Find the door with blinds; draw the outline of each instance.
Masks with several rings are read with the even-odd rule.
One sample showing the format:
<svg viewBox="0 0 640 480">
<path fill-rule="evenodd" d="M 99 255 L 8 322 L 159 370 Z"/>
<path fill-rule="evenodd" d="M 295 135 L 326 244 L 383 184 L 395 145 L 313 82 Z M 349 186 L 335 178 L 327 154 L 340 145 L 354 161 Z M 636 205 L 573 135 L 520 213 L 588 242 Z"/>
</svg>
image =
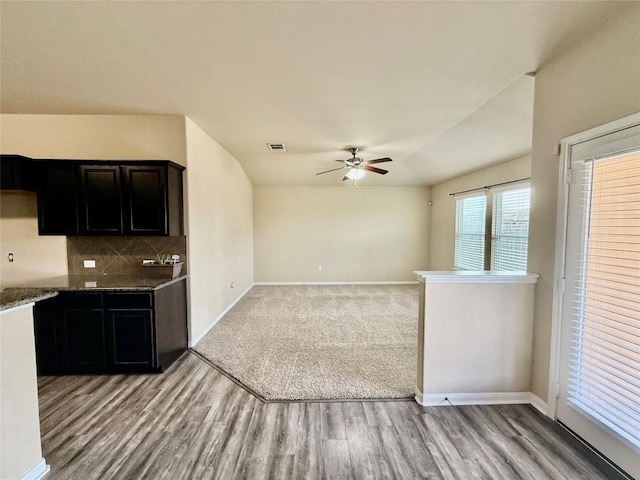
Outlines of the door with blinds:
<svg viewBox="0 0 640 480">
<path fill-rule="evenodd" d="M 640 479 L 640 125 L 635 125 L 615 132 L 575 144 L 570 147 L 566 187 L 568 191 L 566 227 L 566 241 L 562 305 L 559 377 L 558 420 L 635 478 Z"/>
</svg>

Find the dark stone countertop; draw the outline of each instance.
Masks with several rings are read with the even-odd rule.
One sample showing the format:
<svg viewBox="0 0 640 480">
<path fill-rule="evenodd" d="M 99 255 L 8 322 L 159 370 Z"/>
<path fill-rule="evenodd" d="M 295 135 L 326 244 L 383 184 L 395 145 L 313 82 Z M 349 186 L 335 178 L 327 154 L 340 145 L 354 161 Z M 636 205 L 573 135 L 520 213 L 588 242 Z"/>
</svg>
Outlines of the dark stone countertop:
<svg viewBox="0 0 640 480">
<path fill-rule="evenodd" d="M 16 288 L 9 288 L 0 292 L 0 312 L 31 303 L 47 299 L 55 296 L 59 293 L 57 291 L 49 288 Z"/>
<path fill-rule="evenodd" d="M 75 275 L 61 276 L 35 280 L 28 282 L 23 288 L 38 288 L 59 291 L 90 291 L 95 290 L 118 291 L 122 290 L 127 291 L 149 291 L 156 290 L 185 279 L 188 275 L 182 275 L 175 278 L 169 278 L 165 276 L 159 277 L 151 277 L 147 275 L 133 274 L 125 275 Z M 12 287 L 10 289 L 22 289 L 22 287 Z"/>
</svg>

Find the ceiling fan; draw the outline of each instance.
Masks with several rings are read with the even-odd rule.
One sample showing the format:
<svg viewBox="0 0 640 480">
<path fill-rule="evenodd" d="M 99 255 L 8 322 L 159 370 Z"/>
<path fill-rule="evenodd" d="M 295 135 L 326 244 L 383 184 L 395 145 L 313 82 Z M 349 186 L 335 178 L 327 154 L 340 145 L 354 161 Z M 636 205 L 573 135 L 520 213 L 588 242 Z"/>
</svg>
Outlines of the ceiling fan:
<svg viewBox="0 0 640 480">
<path fill-rule="evenodd" d="M 345 160 L 336 160 L 337 162 L 344 163 L 344 166 L 317 173 L 315 175 L 319 175 L 343 169 L 348 169 L 348 171 L 342 180 L 352 180 L 356 181 L 364 177 L 367 171 L 384 175 L 389 172 L 387 170 L 371 166 L 373 164 L 389 162 L 393 159 L 386 157 L 366 161 L 356 156 L 359 150 L 356 146 L 348 149 L 352 155 L 352 158 Z"/>
</svg>

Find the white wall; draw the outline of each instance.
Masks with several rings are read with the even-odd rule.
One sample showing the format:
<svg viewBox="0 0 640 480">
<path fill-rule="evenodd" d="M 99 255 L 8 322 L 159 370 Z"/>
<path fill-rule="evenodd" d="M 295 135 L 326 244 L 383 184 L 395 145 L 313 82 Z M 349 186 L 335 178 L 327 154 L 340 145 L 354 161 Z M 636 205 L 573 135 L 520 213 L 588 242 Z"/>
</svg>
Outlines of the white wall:
<svg viewBox="0 0 640 480">
<path fill-rule="evenodd" d="M 429 261 L 429 209 L 430 189 L 426 187 L 369 187 L 338 186 L 334 187 L 254 187 L 254 202 L 255 282 L 321 282 L 344 281 L 415 281 L 412 271 L 427 269 Z M 322 265 L 322 272 L 317 271 L 317 265 Z"/>
<path fill-rule="evenodd" d="M 430 270 L 448 270 L 453 269 L 455 249 L 455 223 L 456 203 L 455 198 L 449 195 L 452 193 L 485 186 L 529 177 L 531 170 L 531 156 L 526 156 L 505 162 L 465 175 L 443 182 L 432 187 L 432 199 L 430 233 Z"/>
<path fill-rule="evenodd" d="M 42 460 L 37 389 L 36 363 L 32 308 L 27 306 L 0 312 L 0 425 L 0 478 L 4 480 L 16 480 L 21 478 Z"/>
<path fill-rule="evenodd" d="M 0 118 L 0 154 L 18 154 L 35 158 L 64 159 L 163 159 L 186 165 L 184 118 L 179 116 L 89 115 L 25 115 L 3 114 Z M 67 262 L 66 236 L 37 236 L 37 214 L 34 194 L 24 193 L 17 194 L 3 191 L 0 195 L 1 200 L 0 221 L 1 242 L 0 255 L 0 283 L 4 287 L 35 279 L 68 274 Z M 9 263 L 7 259 L 7 252 L 15 253 L 15 262 Z"/>
<path fill-rule="evenodd" d="M 237 160 L 187 117 L 186 121 L 187 181 L 187 216 L 186 220 L 190 279 L 190 340 L 195 339 L 234 301 L 253 283 L 253 191 L 251 183 Z M 235 289 L 227 288 L 230 281 L 235 283 Z"/>
<path fill-rule="evenodd" d="M 640 5 L 634 5 L 627 10 L 624 16 L 607 24 L 583 41 L 543 66 L 536 75 L 532 159 L 532 203 L 529 248 L 529 270 L 541 274 L 536 293 L 536 313 L 533 339 L 532 392 L 543 399 L 547 399 L 548 388 L 554 268 L 559 158 L 552 152 L 562 138 L 640 111 Z"/>
</svg>

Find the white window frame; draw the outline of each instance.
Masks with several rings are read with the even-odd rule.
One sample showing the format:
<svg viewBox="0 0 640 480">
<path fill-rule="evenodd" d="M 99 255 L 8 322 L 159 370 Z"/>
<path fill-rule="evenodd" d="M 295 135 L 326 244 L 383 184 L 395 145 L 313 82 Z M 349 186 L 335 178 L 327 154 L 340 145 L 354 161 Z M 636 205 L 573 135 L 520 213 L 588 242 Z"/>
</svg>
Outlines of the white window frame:
<svg viewBox="0 0 640 480">
<path fill-rule="evenodd" d="M 487 202 L 487 192 L 485 191 L 479 190 L 474 192 L 456 196 L 455 198 L 456 204 L 456 208 L 454 230 L 454 270 L 466 270 L 456 265 L 458 246 L 458 216 L 459 212 L 458 205 L 458 201 L 459 201 L 471 198 L 475 198 L 483 196 L 485 197 L 485 210 L 484 239 L 484 257 L 483 262 L 486 268 L 487 254 L 487 244 L 486 240 L 487 234 L 487 220 L 489 217 L 489 209 L 490 207 Z"/>
<path fill-rule="evenodd" d="M 561 325 L 564 296 L 564 288 L 566 247 L 567 233 L 569 188 L 569 169 L 571 149 L 574 145 L 627 128 L 640 124 L 640 112 L 569 137 L 562 139 L 560 145 L 560 160 L 558 176 L 558 194 L 554 274 L 554 290 L 552 308 L 552 318 L 550 364 L 547 402 L 545 414 L 553 420 L 557 420 L 557 410 L 560 369 Z"/>
<path fill-rule="evenodd" d="M 484 270 L 491 270 L 492 256 L 492 244 L 493 200 L 493 191 L 500 192 L 525 188 L 531 188 L 531 183 L 529 179 L 524 179 L 488 187 L 471 192 L 457 195 L 453 194 L 456 201 L 456 211 L 454 221 L 454 270 L 463 270 L 456 265 L 456 253 L 458 245 L 456 231 L 458 220 L 458 214 L 457 201 L 466 198 L 484 195 L 486 200 L 484 241 Z"/>
<path fill-rule="evenodd" d="M 495 198 L 496 194 L 517 190 L 528 189 L 529 191 L 529 208 L 530 210 L 531 192 L 531 187 L 529 179 L 519 182 L 514 182 L 507 185 L 494 187 L 489 190 L 491 205 L 491 214 L 489 220 L 488 226 L 490 230 L 489 234 L 490 250 L 488 258 L 489 264 L 489 269 L 493 270 L 492 266 L 494 262 L 494 255 L 495 251 L 494 246 L 493 222 L 496 218 L 496 213 L 494 210 Z M 527 221 L 527 246 L 528 244 L 528 227 L 530 218 L 528 216 Z M 528 265 L 528 251 L 525 257 Z M 510 235 L 499 235 L 499 237 L 507 237 Z M 500 272 L 505 270 L 496 270 Z"/>
</svg>

